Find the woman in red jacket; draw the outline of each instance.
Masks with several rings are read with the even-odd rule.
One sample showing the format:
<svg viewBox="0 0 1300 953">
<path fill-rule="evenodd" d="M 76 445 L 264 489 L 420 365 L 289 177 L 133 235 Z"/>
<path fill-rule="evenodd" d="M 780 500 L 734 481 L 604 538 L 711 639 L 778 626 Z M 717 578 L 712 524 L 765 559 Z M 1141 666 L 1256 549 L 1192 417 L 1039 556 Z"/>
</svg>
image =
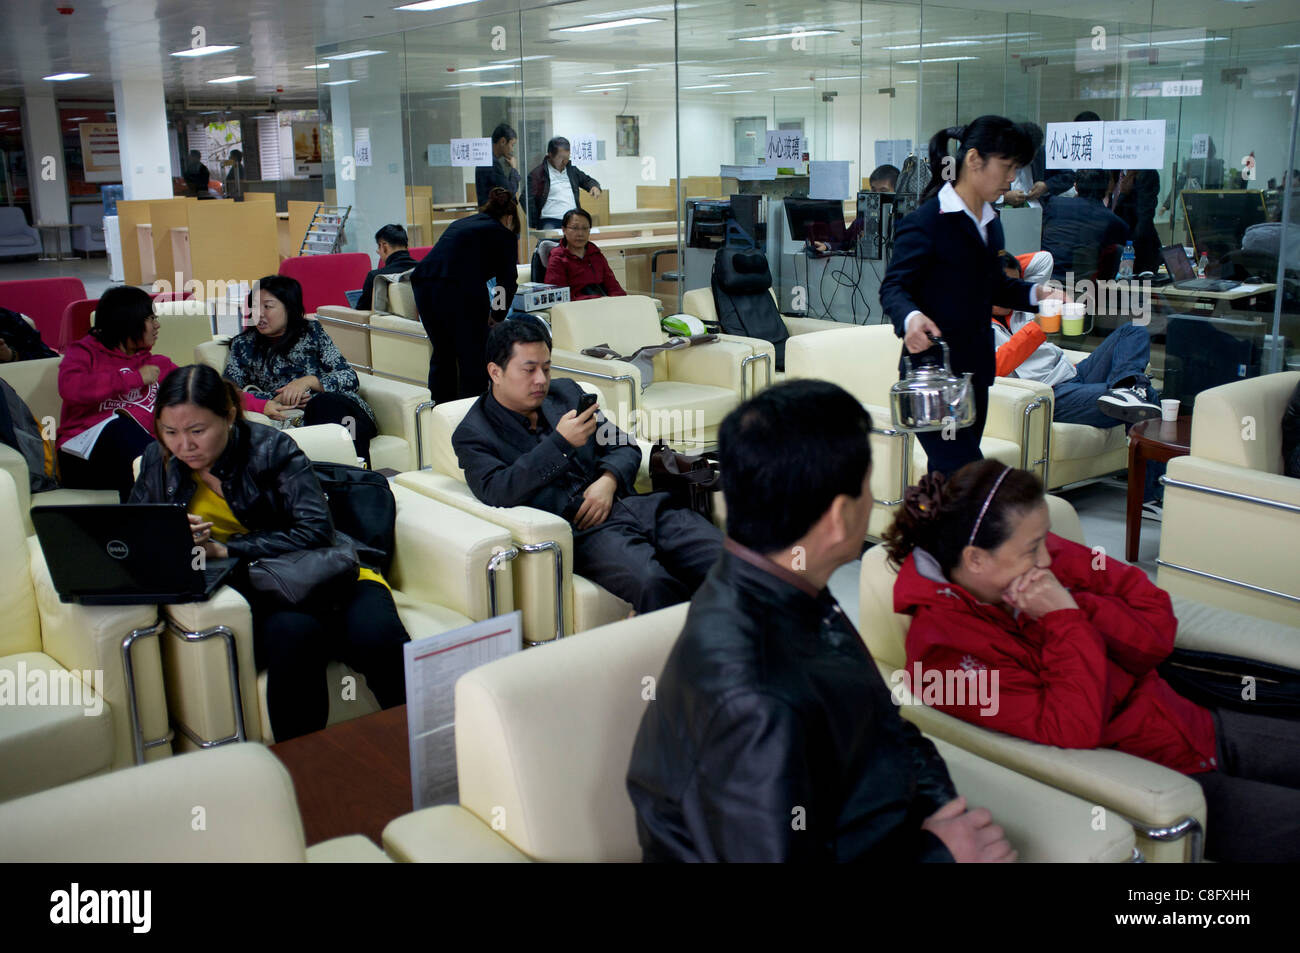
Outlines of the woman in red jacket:
<svg viewBox="0 0 1300 953">
<path fill-rule="evenodd" d="M 1144 571 L 1052 534 L 1041 482 L 1030 473 L 987 460 L 965 465 L 948 481 L 933 473 L 911 488 L 884 539 L 892 560 L 901 567 L 894 588 L 894 611 L 914 616 L 906 640 L 908 674 L 927 671 L 973 673 L 994 686 L 994 698 L 945 698 L 935 707 L 975 724 L 1038 742 L 1068 748 L 1112 747 L 1192 776 L 1204 789 L 1208 808 L 1207 857 L 1224 861 L 1300 861 L 1300 725 L 1290 721 L 1202 707 L 1176 693 L 1155 669 L 1172 652 L 1177 624 L 1168 594 L 1151 583 Z"/>
<path fill-rule="evenodd" d="M 154 440 L 153 410 L 159 382 L 177 367 L 167 356 L 152 354 L 159 326 L 149 294 L 136 287 L 118 286 L 108 289 L 97 303 L 92 331 L 68 347 L 58 368 L 58 386 L 62 404 L 56 443 L 63 487 L 116 490 L 124 502 L 134 482 L 132 463 Z M 277 417 L 282 408 L 274 401 L 264 401 L 245 394 L 243 407 Z"/>
<path fill-rule="evenodd" d="M 590 214 L 581 209 L 570 209 L 562 218 L 564 236 L 559 245 L 553 249 L 549 258 L 545 276 L 546 284 L 570 288 L 571 300 L 581 300 L 605 296 L 623 296 L 627 294 L 619 284 L 602 252 L 588 237 L 593 223 Z"/>
</svg>

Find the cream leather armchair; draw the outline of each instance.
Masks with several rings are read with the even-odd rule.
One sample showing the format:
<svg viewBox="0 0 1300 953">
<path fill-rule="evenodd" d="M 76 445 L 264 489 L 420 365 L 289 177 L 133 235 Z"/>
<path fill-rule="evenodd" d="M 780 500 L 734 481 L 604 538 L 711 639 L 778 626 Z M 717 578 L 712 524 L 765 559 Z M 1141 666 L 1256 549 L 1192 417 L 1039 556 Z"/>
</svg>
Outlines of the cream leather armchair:
<svg viewBox="0 0 1300 953">
<path fill-rule="evenodd" d="M 230 587 L 223 587 L 208 601 L 163 607 L 168 626 L 163 640 L 169 709 L 183 749 L 214 746 L 239 739 L 273 741 L 266 700 L 266 675 L 255 670 L 251 616 L 247 601 Z M 397 504 L 395 555 L 387 577 L 402 621 L 413 640 L 513 611 L 513 579 L 509 565 L 502 567 L 495 612 L 489 612 L 487 565 L 495 554 L 511 547 L 506 530 L 400 486 L 392 485 Z M 336 660 L 325 673 L 330 686 L 356 685 L 351 699 L 341 691 L 330 691 L 330 725 L 379 710 L 363 676 Z M 336 423 L 288 430 L 313 461 L 351 463 L 356 459 L 347 431 Z M 240 719 L 232 700 L 238 695 Z"/>
<path fill-rule="evenodd" d="M 375 375 L 394 379 L 422 386 L 427 386 L 432 349 L 431 343 L 420 320 L 412 286 L 409 282 L 393 283 L 388 290 L 387 312 L 373 312 L 369 318 L 369 346 L 373 371 Z"/>
<path fill-rule="evenodd" d="M 166 356 L 180 367 L 193 362 L 195 347 L 213 340 L 216 336 L 212 318 L 208 315 L 209 302 L 198 297 L 179 301 L 160 301 L 154 303 L 154 312 L 159 322 L 157 341 L 152 349 L 153 353 Z"/>
<path fill-rule="evenodd" d="M 523 653 L 476 669 L 461 678 L 455 687 L 457 760 L 460 804 L 423 809 L 392 821 L 382 835 L 386 853 L 399 861 L 535 861 L 638 862 L 641 858 L 633 808 L 626 789 L 627 764 L 645 707 L 643 679 L 658 677 L 683 625 L 688 606 L 684 604 L 601 627 L 541 651 Z M 1103 832 L 1091 830 L 1089 804 L 937 740 L 957 788 L 976 806 L 989 806 L 1024 861 L 1127 861 L 1133 856 L 1133 831 L 1116 817 Z"/>
<path fill-rule="evenodd" d="M 1157 576 L 1160 585 L 1172 593 L 1290 625 L 1300 626 L 1300 572 L 1297 568 L 1296 540 L 1300 535 L 1300 480 L 1283 475 L 1280 422 L 1300 373 L 1285 372 L 1239 381 L 1202 391 L 1196 398 L 1189 455 L 1168 462 Z"/>
<path fill-rule="evenodd" d="M 87 607 L 61 602 L 52 582 L 38 539 L 28 536 L 14 483 L 8 473 L 0 473 L 0 577 L 6 581 L 0 589 L 0 671 L 16 696 L 0 705 L 0 800 L 17 797 L 140 761 L 169 757 L 171 750 L 158 641 L 158 614 L 155 606 Z M 45 686 L 37 697 L 37 685 Z"/>
<path fill-rule="evenodd" d="M 784 380 L 786 372 L 775 370 L 775 345 L 761 339 L 738 335 L 723 334 L 723 339 L 743 343 L 751 347 L 751 356 L 744 362 L 746 367 L 745 396 L 750 396 L 764 387 Z M 682 312 L 692 315 L 709 324 L 716 325 L 719 320 L 711 288 L 701 288 L 685 292 L 683 296 Z M 781 315 L 782 320 L 791 336 L 838 328 L 846 325 L 840 322 L 820 319 Z M 775 291 L 768 289 L 773 301 L 779 307 Z"/>
<path fill-rule="evenodd" d="M 53 434 L 60 420 L 61 400 L 58 389 L 58 369 L 61 357 L 0 364 L 0 375 L 24 401 L 43 428 Z M 28 512 L 31 505 L 69 505 L 119 502 L 117 491 L 57 488 L 32 495 L 30 487 L 30 476 L 25 458 L 14 448 L 0 444 L 0 468 L 13 478 L 18 498 L 18 507 L 27 535 L 35 532 Z"/>
<path fill-rule="evenodd" d="M 926 452 L 912 434 L 894 428 L 890 408 L 890 388 L 898 379 L 898 361 L 901 345 L 891 325 L 840 325 L 830 330 L 793 336 L 786 343 L 785 371 L 788 379 L 807 378 L 827 380 L 839 385 L 859 400 L 871 415 L 874 428 L 872 488 L 876 505 L 873 509 L 867 534 L 878 539 L 889 524 L 907 486 L 913 484 L 927 470 Z M 1033 398 L 1029 392 L 995 385 L 990 389 L 988 419 L 981 445 L 983 455 L 1018 467 L 1021 463 L 1021 445 L 1006 436 L 1009 431 L 1019 435 L 1020 424 Z"/>
<path fill-rule="evenodd" d="M 488 574 L 493 575 L 508 562 L 514 566 L 514 605 L 521 610 L 524 639 L 533 645 L 625 617 L 632 607 L 597 584 L 574 573 L 572 528 L 561 516 L 527 506 L 493 507 L 479 501 L 469 488 L 455 452 L 451 437 L 477 398 L 467 398 L 438 405 L 431 411 L 429 457 L 431 469 L 398 474 L 393 482 L 504 528 L 511 536 L 509 554 L 494 560 Z M 636 488 L 647 490 L 646 445 L 642 444 L 642 465 Z M 502 592 L 502 582 L 494 579 L 493 592 Z M 585 381 L 579 385 L 591 393 L 596 389 Z"/>
<path fill-rule="evenodd" d="M 1192 778 L 1149 761 L 1109 749 L 1078 750 L 1045 745 L 979 727 L 923 705 L 908 693 L 901 712 L 924 732 L 1102 808 L 1108 825 L 1122 818 L 1137 830 L 1137 846 L 1148 861 L 1177 862 L 1201 860 L 1207 818 L 1203 792 Z M 1300 668 L 1300 631 L 1174 597 L 1174 610 L 1179 620 L 1178 646 L 1201 651 L 1215 651 Z M 860 631 L 887 682 L 893 672 L 906 668 L 905 639 L 910 617 L 893 612 L 893 592 L 896 570 L 889 564 L 883 547 L 877 546 L 863 556 L 860 580 Z M 1064 499 L 1048 496 L 1053 532 L 1083 544 L 1078 516 Z"/>
<path fill-rule="evenodd" d="M 302 823 L 290 775 L 279 759 L 260 744 L 235 745 L 200 756 L 182 756 L 74 783 L 0 805 L 0 861 L 8 863 L 218 863 L 387 862 L 387 856 L 364 836 L 341 837 L 306 848 Z M 196 830 L 195 805 L 203 807 L 203 826 Z"/>
<path fill-rule="evenodd" d="M 747 370 L 746 360 L 754 352 L 750 344 L 728 341 L 660 353 L 654 359 L 654 381 L 643 389 L 641 372 L 633 363 L 583 356 L 581 350 L 605 343 L 620 354 L 629 355 L 641 347 L 666 342 L 653 299 L 642 296 L 622 296 L 561 303 L 550 308 L 553 339 L 552 375 L 593 383 L 600 390 L 602 407 L 620 427 L 639 438 L 652 441 L 661 437 L 678 449 L 715 444 L 720 421 L 740 402 Z"/>
<path fill-rule="evenodd" d="M 369 443 L 372 469 L 408 470 L 417 468 L 422 426 L 427 432 L 427 423 L 424 419 L 432 405 L 428 388 L 357 372 L 360 394 L 374 410 L 379 433 Z M 223 338 L 202 343 L 194 349 L 194 359 L 223 373 L 230 351 Z M 251 419 L 264 420 L 258 414 Z"/>
</svg>

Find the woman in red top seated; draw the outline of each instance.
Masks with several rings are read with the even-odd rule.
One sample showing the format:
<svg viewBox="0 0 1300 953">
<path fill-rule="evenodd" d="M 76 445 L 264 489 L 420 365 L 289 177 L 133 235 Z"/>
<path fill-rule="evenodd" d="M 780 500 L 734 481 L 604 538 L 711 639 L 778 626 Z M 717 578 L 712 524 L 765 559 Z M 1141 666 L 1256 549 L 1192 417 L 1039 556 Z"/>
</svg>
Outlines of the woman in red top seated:
<svg viewBox="0 0 1300 953">
<path fill-rule="evenodd" d="M 1172 652 L 1177 624 L 1168 594 L 1154 585 L 1142 570 L 1053 535 L 1041 483 L 1033 474 L 986 460 L 965 465 L 946 483 L 941 475 L 929 475 L 910 489 L 884 539 L 892 560 L 901 567 L 894 588 L 894 611 L 914 616 L 906 638 L 908 674 L 914 682 L 918 662 L 923 684 L 911 688 L 921 695 L 927 671 L 973 673 L 993 690 L 979 698 L 945 698 L 934 706 L 968 722 L 1038 742 L 1068 748 L 1110 747 L 1191 775 L 1204 789 L 1208 810 L 1207 857 L 1228 861 L 1300 861 L 1300 723 L 1223 709 L 1209 710 L 1177 694 L 1155 669 Z"/>
<path fill-rule="evenodd" d="M 590 214 L 581 209 L 570 209 L 562 218 L 564 236 L 559 245 L 550 254 L 545 276 L 546 284 L 570 288 L 571 300 L 581 300 L 605 296 L 623 296 L 627 294 L 619 284 L 602 252 L 589 238 L 592 221 Z"/>
</svg>

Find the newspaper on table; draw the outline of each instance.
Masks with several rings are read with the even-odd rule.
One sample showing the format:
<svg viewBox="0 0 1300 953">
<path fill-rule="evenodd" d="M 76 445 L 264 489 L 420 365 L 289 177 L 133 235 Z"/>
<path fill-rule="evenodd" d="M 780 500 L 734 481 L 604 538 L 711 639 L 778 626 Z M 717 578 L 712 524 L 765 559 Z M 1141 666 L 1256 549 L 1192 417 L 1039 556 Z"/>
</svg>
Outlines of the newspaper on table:
<svg viewBox="0 0 1300 953">
<path fill-rule="evenodd" d="M 413 809 L 456 802 L 458 798 L 454 722 L 454 686 L 460 676 L 479 666 L 518 652 L 522 644 L 520 611 L 406 643 L 404 653 Z"/>
</svg>

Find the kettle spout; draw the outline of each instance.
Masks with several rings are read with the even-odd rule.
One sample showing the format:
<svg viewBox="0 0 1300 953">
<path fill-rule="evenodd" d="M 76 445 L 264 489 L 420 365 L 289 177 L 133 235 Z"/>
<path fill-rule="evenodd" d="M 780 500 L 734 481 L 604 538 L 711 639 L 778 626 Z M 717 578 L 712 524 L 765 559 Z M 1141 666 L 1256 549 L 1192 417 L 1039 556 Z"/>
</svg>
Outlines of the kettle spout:
<svg viewBox="0 0 1300 953">
<path fill-rule="evenodd" d="M 954 379 L 943 387 L 944 400 L 951 405 L 955 405 L 965 401 L 969 392 L 972 378 L 972 372 L 964 372 L 960 380 Z"/>
</svg>

